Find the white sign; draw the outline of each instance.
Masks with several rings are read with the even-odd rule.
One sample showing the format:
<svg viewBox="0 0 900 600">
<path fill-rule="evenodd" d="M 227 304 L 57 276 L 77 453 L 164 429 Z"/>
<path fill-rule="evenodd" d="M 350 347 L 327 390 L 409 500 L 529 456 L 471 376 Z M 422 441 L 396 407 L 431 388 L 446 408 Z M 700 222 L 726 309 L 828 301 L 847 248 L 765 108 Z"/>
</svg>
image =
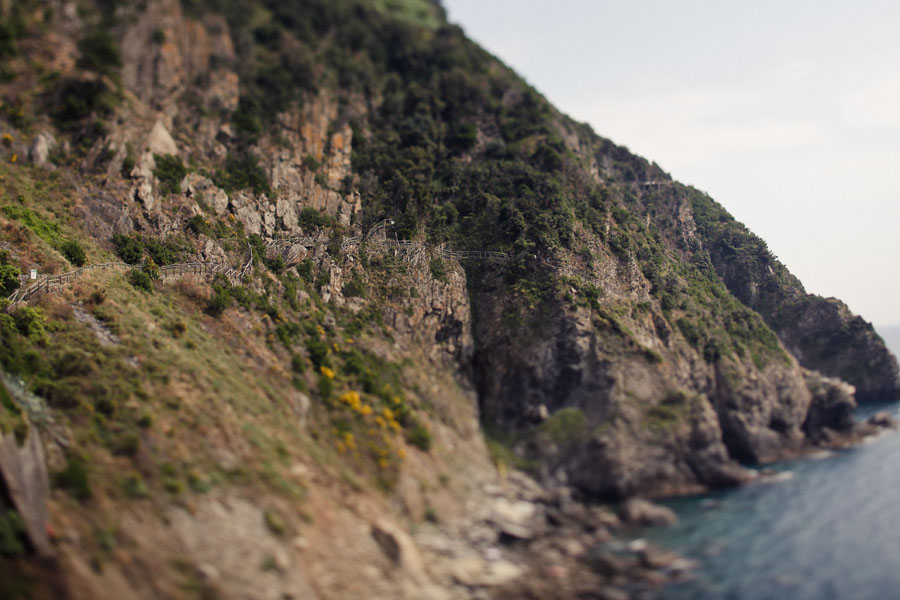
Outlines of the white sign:
<svg viewBox="0 0 900 600">
<path fill-rule="evenodd" d="M 37 270 L 35 269 L 31 269 L 30 272 L 30 279 L 33 280 L 37 279 Z"/>
</svg>

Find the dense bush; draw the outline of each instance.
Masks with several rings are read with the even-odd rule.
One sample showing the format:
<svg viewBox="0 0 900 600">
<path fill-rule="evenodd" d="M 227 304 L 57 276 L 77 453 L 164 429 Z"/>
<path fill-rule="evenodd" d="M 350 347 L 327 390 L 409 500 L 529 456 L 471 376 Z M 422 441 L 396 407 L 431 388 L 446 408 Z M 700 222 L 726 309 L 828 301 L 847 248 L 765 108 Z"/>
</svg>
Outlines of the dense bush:
<svg viewBox="0 0 900 600">
<path fill-rule="evenodd" d="M 174 155 L 163 155 L 155 154 L 154 157 L 155 164 L 154 175 L 159 181 L 160 185 L 160 191 L 164 194 L 172 194 L 180 192 L 180 184 L 188 172 L 179 157 Z"/>
<path fill-rule="evenodd" d="M 9 254 L 4 250 L 0 250 L 0 297 L 7 297 L 19 287 L 19 277 L 21 273 L 20 269 L 9 263 Z"/>
<path fill-rule="evenodd" d="M 215 178 L 215 182 L 218 186 L 227 191 L 235 191 L 250 188 L 257 194 L 270 194 L 271 190 L 265 171 L 261 168 L 255 158 L 246 154 L 238 158 L 231 156 L 227 157 L 224 169 L 217 171 Z"/>
<path fill-rule="evenodd" d="M 426 452 L 430 449 L 432 441 L 432 437 L 428 429 L 423 425 L 417 421 L 414 421 L 406 431 L 406 439 L 408 443 Z"/>
<path fill-rule="evenodd" d="M 93 493 L 90 486 L 88 467 L 86 463 L 83 459 L 70 456 L 64 468 L 56 474 L 55 479 L 56 486 L 66 490 L 74 497 L 79 500 L 84 501 L 93 497 Z"/>
<path fill-rule="evenodd" d="M 101 74 L 114 77 L 122 64 L 120 53 L 117 45 L 109 30 L 97 28 L 86 35 L 77 43 L 80 55 L 77 63 L 80 68 L 93 71 Z"/>
<path fill-rule="evenodd" d="M 134 235 L 127 236 L 123 234 L 113 234 L 112 241 L 117 255 L 125 262 L 129 264 L 139 264 L 143 258 L 144 252 L 144 247 L 142 241 L 138 236 Z"/>
<path fill-rule="evenodd" d="M 84 249 L 77 241 L 69 239 L 69 240 L 64 241 L 60 247 L 60 250 L 64 257 L 72 264 L 76 266 L 81 266 L 85 264 L 86 260 L 86 254 Z"/>
<path fill-rule="evenodd" d="M 102 80 L 84 80 L 71 78 L 62 80 L 53 94 L 48 110 L 53 117 L 58 127 L 67 131 L 75 129 L 81 122 L 89 117 L 103 118 L 109 115 L 114 109 L 118 98 Z"/>
<path fill-rule="evenodd" d="M 356 297 L 364 298 L 366 295 L 366 287 L 359 273 L 354 273 L 353 277 L 342 286 L 342 294 L 347 298 Z"/>
<path fill-rule="evenodd" d="M 231 306 L 232 302 L 232 296 L 227 288 L 218 285 L 214 287 L 214 293 L 210 298 L 204 310 L 211 316 L 220 316 L 225 310 Z"/>
<path fill-rule="evenodd" d="M 136 288 L 148 292 L 152 291 L 152 280 L 151 275 L 141 269 L 132 269 L 129 273 L 128 278 L 129 282 Z"/>
<path fill-rule="evenodd" d="M 299 224 L 301 228 L 308 231 L 315 230 L 332 225 L 334 221 L 330 216 L 323 212 L 310 207 L 306 207 L 301 210 L 299 217 Z"/>
<path fill-rule="evenodd" d="M 21 556 L 26 552 L 25 539 L 25 526 L 21 516 L 15 511 L 10 509 L 0 512 L 0 556 L 12 557 Z"/>
</svg>

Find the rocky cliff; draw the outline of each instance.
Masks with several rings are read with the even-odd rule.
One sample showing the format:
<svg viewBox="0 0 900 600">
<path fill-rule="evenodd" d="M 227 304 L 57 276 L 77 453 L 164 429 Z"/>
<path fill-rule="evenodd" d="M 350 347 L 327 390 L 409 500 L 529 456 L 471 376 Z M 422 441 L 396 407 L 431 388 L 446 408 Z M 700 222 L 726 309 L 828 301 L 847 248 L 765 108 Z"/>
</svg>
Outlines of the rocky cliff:
<svg viewBox="0 0 900 600">
<path fill-rule="evenodd" d="M 7 476 L 0 501 L 0 593 L 25 585 L 38 597 L 410 598 L 555 597 L 649 593 L 683 569 L 643 548 L 624 554 L 614 537 L 619 517 L 574 501 L 682 494 L 749 481 L 756 475 L 745 466 L 853 441 L 865 432 L 853 424 L 854 390 L 860 400 L 898 396 L 897 362 L 874 331 L 837 301 L 811 297 L 759 241 L 705 194 L 672 181 L 663 170 L 562 115 L 498 61 L 466 39 L 434 2 L 224 0 L 49 2 L 0 2 L 0 129 L 0 288 L 14 299 L 0 316 L 3 375 L 0 434 L 46 464 L 31 487 L 50 489 L 45 540 Z M 627 509 L 622 518 L 655 521 L 652 510 Z M 20 276 L 32 268 L 40 273 L 36 284 Z"/>
</svg>

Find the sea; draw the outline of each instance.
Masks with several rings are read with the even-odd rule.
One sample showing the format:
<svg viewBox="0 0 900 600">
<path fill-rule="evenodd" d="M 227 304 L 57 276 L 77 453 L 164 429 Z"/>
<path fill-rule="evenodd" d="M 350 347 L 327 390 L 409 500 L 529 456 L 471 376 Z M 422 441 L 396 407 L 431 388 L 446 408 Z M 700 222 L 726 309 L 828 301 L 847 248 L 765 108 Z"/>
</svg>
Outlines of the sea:
<svg viewBox="0 0 900 600">
<path fill-rule="evenodd" d="M 671 585 L 664 591 L 664 599 L 725 600 L 883 600 L 900 598 L 900 432 L 888 432 L 849 450 L 821 454 L 817 456 L 768 466 L 780 474 L 771 481 L 707 495 L 669 500 L 664 503 L 676 511 L 680 520 L 675 526 L 644 531 L 646 539 L 697 561 L 699 565 L 690 581 Z M 896 400 L 881 405 L 860 407 L 856 418 L 864 419 L 877 410 L 885 410 L 900 418 L 900 402 Z M 900 326 L 877 329 L 895 354 L 900 356 Z"/>
</svg>

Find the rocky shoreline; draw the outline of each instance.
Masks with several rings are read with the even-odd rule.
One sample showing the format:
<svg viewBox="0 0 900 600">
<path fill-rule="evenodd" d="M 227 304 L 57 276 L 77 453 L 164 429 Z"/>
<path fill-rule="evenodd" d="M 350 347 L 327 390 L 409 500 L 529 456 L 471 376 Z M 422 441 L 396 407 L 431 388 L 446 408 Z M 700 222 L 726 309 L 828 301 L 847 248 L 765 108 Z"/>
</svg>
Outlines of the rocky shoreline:
<svg viewBox="0 0 900 600">
<path fill-rule="evenodd" d="M 630 537 L 648 527 L 666 527 L 678 522 L 673 510 L 637 496 L 617 505 L 590 503 L 578 498 L 578 492 L 561 481 L 543 486 L 521 472 L 512 472 L 500 478 L 499 484 L 487 483 L 481 486 L 478 503 L 472 502 L 466 517 L 455 523 L 426 528 L 410 537 L 388 524 L 374 524 L 371 535 L 400 568 L 420 570 L 411 574 L 415 580 L 429 582 L 430 598 L 456 597 L 447 590 L 463 592 L 462 597 L 504 599 L 546 599 L 593 598 L 614 600 L 631 598 L 652 599 L 662 597 L 666 585 L 692 580 L 692 572 L 700 566 L 696 561 L 656 546 L 639 537 Z M 871 437 L 899 427 L 895 417 L 881 411 L 822 442 L 821 446 L 836 450 L 849 448 Z M 745 485 L 779 483 L 790 479 L 790 474 L 766 468 L 746 471 Z M 808 448 L 792 456 L 815 458 L 815 451 Z"/>
</svg>

